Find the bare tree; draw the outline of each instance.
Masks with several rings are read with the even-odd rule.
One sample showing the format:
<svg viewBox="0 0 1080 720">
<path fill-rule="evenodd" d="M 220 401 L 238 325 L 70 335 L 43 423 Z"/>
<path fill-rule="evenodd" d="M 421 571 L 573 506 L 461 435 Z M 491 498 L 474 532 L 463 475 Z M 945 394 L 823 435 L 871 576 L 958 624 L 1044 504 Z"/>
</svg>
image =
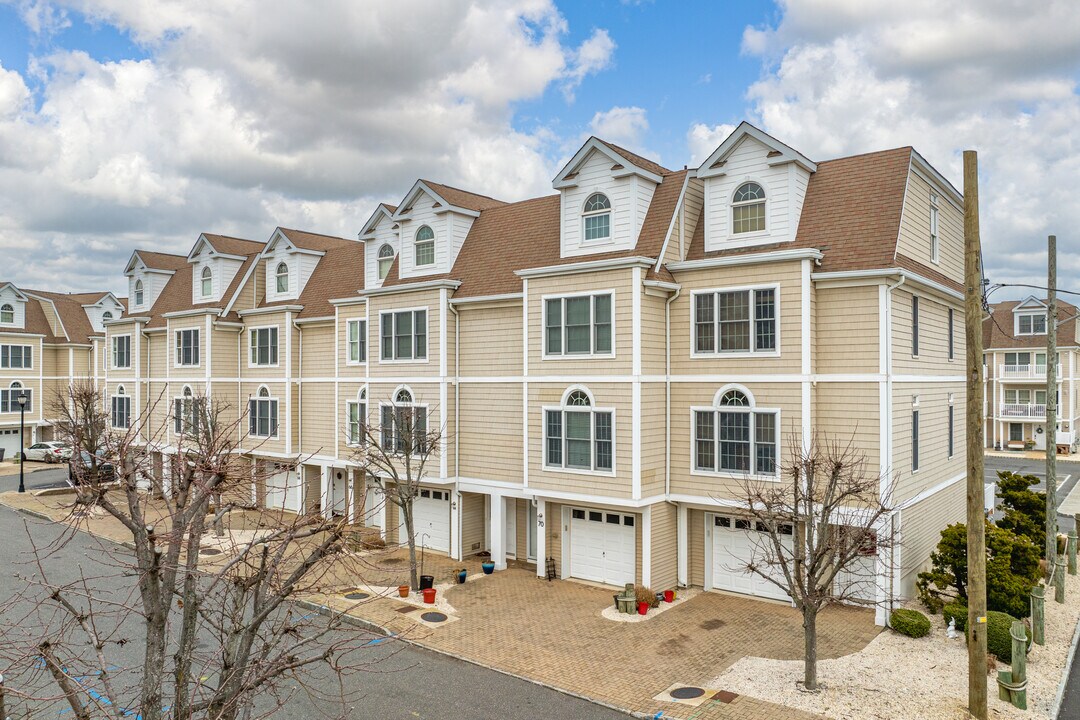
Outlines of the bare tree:
<svg viewBox="0 0 1080 720">
<path fill-rule="evenodd" d="M 804 687 L 809 690 L 818 689 L 816 620 L 820 611 L 829 604 L 840 603 L 871 606 L 878 604 L 877 557 L 889 554 L 896 538 L 891 529 L 891 480 L 869 469 L 864 458 L 855 448 L 853 439 L 846 442 L 824 439 L 804 448 L 797 437 L 791 438 L 792 456 L 781 468 L 781 482 L 749 480 L 744 483 L 744 503 L 757 532 L 750 560 L 740 569 L 756 575 L 784 591 L 802 614 L 804 633 Z"/>
<path fill-rule="evenodd" d="M 414 502 L 420 491 L 420 484 L 425 479 L 428 461 L 437 456 L 442 438 L 442 429 L 428 429 L 427 408 L 413 405 L 411 400 L 404 402 L 396 396 L 391 403 L 380 405 L 380 424 L 376 427 L 367 422 L 367 418 L 356 418 L 345 430 L 349 446 L 354 446 L 353 458 L 363 471 L 367 479 L 375 484 L 385 501 L 400 509 L 407 538 L 410 564 L 410 585 L 413 590 L 418 589 L 418 578 L 414 513 Z"/>
<path fill-rule="evenodd" d="M 33 602 L 32 618 L 15 619 L 0 635 L 0 654 L 9 694 L 29 700 L 53 697 L 67 704 L 78 720 L 137 714 L 144 720 L 165 718 L 232 720 L 270 715 L 305 684 L 305 677 L 321 667 L 337 678 L 343 715 L 347 685 L 339 680 L 353 668 L 346 660 L 360 642 L 355 634 L 341 632 L 341 613 L 299 611 L 293 601 L 338 591 L 344 583 L 357 583 L 361 567 L 348 564 L 352 554 L 345 549 L 346 520 L 314 514 L 292 516 L 271 511 L 243 510 L 233 524 L 231 514 L 249 498 L 259 472 L 238 446 L 243 419 L 227 405 L 203 396 L 178 403 L 164 426 L 179 432 L 170 436 L 172 452 L 165 468 L 154 467 L 149 450 L 165 445 L 151 429 L 152 406 L 130 427 L 105 430 L 114 420 L 101 393 L 84 383 L 57 401 L 59 435 L 77 450 L 85 448 L 93 462 L 73 463 L 76 503 L 71 525 L 95 513 L 124 527 L 127 547 L 103 546 L 110 575 L 54 583 L 43 560 L 63 545 L 35 549 L 35 572 L 24 577 L 23 599 Z M 39 685 L 35 696 L 29 676 L 21 689 L 12 682 L 27 658 L 46 671 L 57 693 L 51 696 Z M 131 619 L 138 623 L 137 643 L 146 643 L 137 662 L 124 665 L 122 647 L 132 640 Z M 204 544 L 210 527 L 230 518 L 229 538 Z M 129 598 L 100 590 L 105 577 L 107 585 L 135 581 Z M 90 691 L 76 667 L 88 665 L 104 693 Z"/>
</svg>

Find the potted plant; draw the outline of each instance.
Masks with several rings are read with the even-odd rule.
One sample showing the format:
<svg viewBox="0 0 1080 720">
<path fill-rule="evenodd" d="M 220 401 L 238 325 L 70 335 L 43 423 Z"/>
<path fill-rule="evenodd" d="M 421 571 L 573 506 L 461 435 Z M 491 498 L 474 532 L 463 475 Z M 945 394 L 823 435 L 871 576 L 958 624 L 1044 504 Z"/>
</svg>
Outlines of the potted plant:
<svg viewBox="0 0 1080 720">
<path fill-rule="evenodd" d="M 647 615 L 650 605 L 650 603 L 646 601 L 639 601 L 638 604 L 638 614 L 643 616 Z"/>
<path fill-rule="evenodd" d="M 408 585 L 401 585 L 398 587 L 399 597 L 403 598 L 407 598 L 409 596 L 410 586 Z"/>
<path fill-rule="evenodd" d="M 463 584 L 466 582 L 467 574 L 467 570 L 463 568 L 459 570 L 457 576 L 459 584 Z"/>
<path fill-rule="evenodd" d="M 482 568 L 483 572 L 487 575 L 491 575 L 495 568 L 495 563 L 489 560 L 482 563 Z"/>
</svg>

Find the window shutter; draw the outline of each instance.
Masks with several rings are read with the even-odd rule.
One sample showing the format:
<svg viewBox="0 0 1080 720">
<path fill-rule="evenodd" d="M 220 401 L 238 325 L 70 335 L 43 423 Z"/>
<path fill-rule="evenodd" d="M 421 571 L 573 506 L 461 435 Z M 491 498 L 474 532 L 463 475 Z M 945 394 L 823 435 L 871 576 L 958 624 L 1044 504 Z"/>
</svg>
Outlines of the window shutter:
<svg viewBox="0 0 1080 720">
<path fill-rule="evenodd" d="M 182 399 L 176 399 L 174 402 L 174 430 L 179 435 L 182 431 L 182 415 L 183 403 Z"/>
<path fill-rule="evenodd" d="M 249 400 L 249 435 L 257 435 L 257 400 Z"/>
</svg>

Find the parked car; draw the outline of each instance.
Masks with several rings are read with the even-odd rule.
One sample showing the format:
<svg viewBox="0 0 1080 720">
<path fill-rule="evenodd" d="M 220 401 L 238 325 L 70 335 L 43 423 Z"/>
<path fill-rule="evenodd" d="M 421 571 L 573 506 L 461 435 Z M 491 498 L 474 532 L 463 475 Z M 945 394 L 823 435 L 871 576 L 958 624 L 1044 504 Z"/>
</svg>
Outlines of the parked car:
<svg viewBox="0 0 1080 720">
<path fill-rule="evenodd" d="M 63 442 L 57 441 L 47 441 L 33 444 L 25 450 L 25 458 L 30 461 L 42 461 L 48 463 L 53 463 L 71 459 L 72 451 L 70 446 Z"/>
<path fill-rule="evenodd" d="M 116 477 L 115 466 L 100 454 L 96 454 L 96 463 L 89 452 L 83 450 L 69 459 L 69 469 L 68 480 L 71 485 L 80 484 L 84 482 L 97 483 L 113 482 Z M 94 479 L 95 468 L 98 477 Z"/>
</svg>

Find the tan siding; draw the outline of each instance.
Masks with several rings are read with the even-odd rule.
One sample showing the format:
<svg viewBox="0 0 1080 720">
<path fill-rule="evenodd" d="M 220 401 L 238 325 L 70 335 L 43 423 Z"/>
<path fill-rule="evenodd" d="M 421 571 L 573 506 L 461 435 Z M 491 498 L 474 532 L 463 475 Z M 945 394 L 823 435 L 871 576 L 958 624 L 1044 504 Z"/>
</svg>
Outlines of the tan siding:
<svg viewBox="0 0 1080 720">
<path fill-rule="evenodd" d="M 336 351 L 338 355 L 337 366 L 337 373 L 339 377 L 361 378 L 366 376 L 367 370 L 366 363 L 350 364 L 348 353 L 348 325 L 350 320 L 366 320 L 366 304 L 338 306 L 338 339 L 336 345 Z M 377 330 L 368 322 L 366 328 L 366 354 L 367 362 L 377 362 L 378 357 L 372 353 L 378 352 L 377 339 L 374 334 Z"/>
<path fill-rule="evenodd" d="M 893 467 L 898 479 L 895 496 L 898 503 L 908 499 L 964 472 L 965 425 L 963 421 L 965 404 L 965 388 L 963 383 L 928 383 L 915 386 L 897 385 L 894 390 L 893 405 L 894 435 Z M 918 395 L 920 419 L 919 446 L 919 469 L 912 472 L 911 455 L 912 400 L 912 395 Z M 947 433 L 948 396 L 951 392 L 954 397 L 954 456 L 949 459 Z"/>
<path fill-rule="evenodd" d="M 879 286 L 860 286 L 839 288 L 816 288 L 814 341 L 816 373 L 876 373 L 879 369 Z"/>
<path fill-rule="evenodd" d="M 648 295 L 642 291 L 641 304 L 641 361 L 642 373 L 648 375 L 662 375 L 666 373 L 667 320 L 666 322 L 667 298 Z"/>
<path fill-rule="evenodd" d="M 912 292 L 901 287 L 892 292 L 893 322 L 893 369 L 895 373 L 948 374 L 963 375 L 966 349 L 962 307 L 958 304 L 947 304 L 937 298 L 924 293 L 916 293 L 919 298 L 919 353 L 917 357 L 912 356 Z M 954 311 L 954 360 L 948 360 L 948 310 L 951 306 Z"/>
<path fill-rule="evenodd" d="M 930 201 L 931 185 L 919 175 L 910 173 L 897 248 L 898 253 L 909 257 L 929 267 L 933 267 L 959 281 L 963 278 L 964 261 L 963 252 L 963 212 L 946 201 L 946 194 L 937 189 L 939 213 L 938 229 L 940 240 L 940 264 L 936 265 L 931 260 L 930 224 Z"/>
<path fill-rule="evenodd" d="M 674 588 L 677 583 L 678 555 L 677 550 L 677 513 L 674 505 L 665 502 L 652 505 L 650 510 L 651 520 L 651 538 L 649 539 L 651 556 L 651 586 L 656 591 Z"/>
<path fill-rule="evenodd" d="M 333 323 L 314 325 L 310 324 L 302 326 L 300 351 L 303 355 L 302 377 L 330 378 L 334 376 L 334 327 Z"/>
<path fill-rule="evenodd" d="M 918 572 L 927 569 L 930 555 L 940 539 L 940 532 L 951 523 L 964 522 L 966 513 L 965 483 L 961 480 L 941 491 L 903 510 L 900 515 L 901 557 L 901 592 L 904 597 L 913 597 L 915 593 L 914 586 Z"/>
<path fill-rule="evenodd" d="M 440 290 L 431 290 L 388 295 L 380 295 L 369 298 L 369 310 L 368 315 L 370 343 L 368 349 L 369 364 L 368 371 L 373 380 L 380 377 L 421 376 L 438 376 L 439 370 Z M 389 362 L 381 361 L 380 313 L 399 309 L 427 309 L 427 360 Z M 447 319 L 448 329 L 452 327 L 452 316 Z M 448 367 L 448 372 L 452 367 L 452 362 Z"/>
<path fill-rule="evenodd" d="M 462 384 L 459 389 L 461 406 L 459 412 L 461 427 L 457 437 L 460 450 L 459 472 L 465 477 L 521 483 L 523 478 L 522 404 L 520 384 L 483 384 Z"/>
<path fill-rule="evenodd" d="M 485 496 L 480 494 L 464 492 L 461 495 L 462 508 L 461 513 L 461 544 L 463 556 L 473 555 L 486 549 L 485 542 Z"/>
<path fill-rule="evenodd" d="M 467 305 L 459 307 L 459 335 L 460 339 L 459 374 L 464 377 L 520 376 L 522 372 L 522 309 L 520 303 L 503 304 L 474 308 Z"/>
<path fill-rule="evenodd" d="M 664 493 L 666 488 L 666 427 L 664 410 L 666 401 L 665 385 L 661 383 L 643 383 L 641 391 L 641 491 L 642 497 L 650 497 Z"/>
<path fill-rule="evenodd" d="M 342 425 L 344 415 L 327 411 L 334 406 L 334 384 L 329 382 L 305 382 L 302 387 L 301 423 L 302 441 L 300 448 L 302 453 L 331 456 L 334 454 L 335 440 L 337 435 L 344 432 Z"/>
<path fill-rule="evenodd" d="M 880 467 L 880 400 L 878 383 L 829 383 L 819 383 L 813 393 L 812 404 L 814 410 L 813 431 L 818 441 L 847 443 L 851 440 L 873 473 Z"/>
<path fill-rule="evenodd" d="M 687 512 L 687 519 L 688 525 L 687 532 L 688 554 L 688 581 L 691 586 L 698 587 L 704 587 L 705 539 L 705 514 L 703 510 L 690 508 Z"/>
<path fill-rule="evenodd" d="M 238 377 L 238 338 L 247 341 L 247 332 L 239 333 L 235 331 L 223 330 L 214 330 L 212 341 L 212 359 L 211 372 L 214 377 Z M 246 343 L 242 352 L 247 353 L 248 347 Z"/>
</svg>

